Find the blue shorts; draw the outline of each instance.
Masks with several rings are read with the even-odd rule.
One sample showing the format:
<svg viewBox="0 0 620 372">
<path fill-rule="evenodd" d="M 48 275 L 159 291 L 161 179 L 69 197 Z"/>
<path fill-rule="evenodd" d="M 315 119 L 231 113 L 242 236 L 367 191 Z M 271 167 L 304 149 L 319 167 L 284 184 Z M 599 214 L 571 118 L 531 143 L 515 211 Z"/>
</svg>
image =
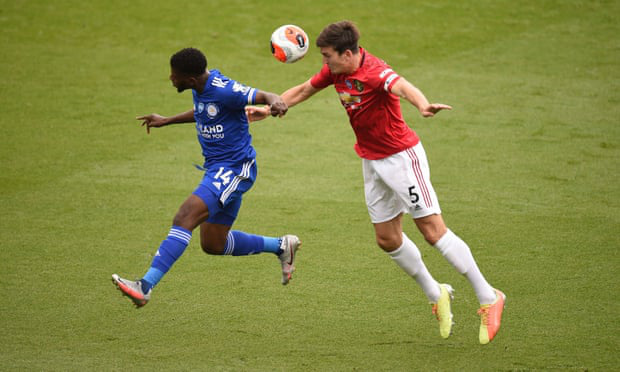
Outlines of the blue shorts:
<svg viewBox="0 0 620 372">
<path fill-rule="evenodd" d="M 257 172 L 257 167 L 255 158 L 239 166 L 235 165 L 215 165 L 206 170 L 202 181 L 194 191 L 193 194 L 201 198 L 208 208 L 209 216 L 206 221 L 210 223 L 232 226 L 238 214 L 241 204 L 243 194 L 251 188 L 256 180 Z"/>
</svg>

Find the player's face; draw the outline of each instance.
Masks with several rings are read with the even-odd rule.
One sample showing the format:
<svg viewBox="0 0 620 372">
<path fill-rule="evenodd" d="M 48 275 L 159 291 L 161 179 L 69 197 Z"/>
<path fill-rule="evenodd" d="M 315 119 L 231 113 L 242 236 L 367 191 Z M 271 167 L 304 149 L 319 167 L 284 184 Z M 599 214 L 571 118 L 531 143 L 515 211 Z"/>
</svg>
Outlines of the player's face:
<svg viewBox="0 0 620 372">
<path fill-rule="evenodd" d="M 179 92 L 183 92 L 184 90 L 192 88 L 192 82 L 191 80 L 192 78 L 173 69 L 171 69 L 171 73 L 169 78 L 171 81 L 173 85 L 177 90 Z"/>
<path fill-rule="evenodd" d="M 323 63 L 328 65 L 331 73 L 336 74 L 351 73 L 355 71 L 355 67 L 353 63 L 353 55 L 351 51 L 347 50 L 341 54 L 340 54 L 330 46 L 326 47 L 320 47 L 320 50 L 323 57 Z"/>
</svg>

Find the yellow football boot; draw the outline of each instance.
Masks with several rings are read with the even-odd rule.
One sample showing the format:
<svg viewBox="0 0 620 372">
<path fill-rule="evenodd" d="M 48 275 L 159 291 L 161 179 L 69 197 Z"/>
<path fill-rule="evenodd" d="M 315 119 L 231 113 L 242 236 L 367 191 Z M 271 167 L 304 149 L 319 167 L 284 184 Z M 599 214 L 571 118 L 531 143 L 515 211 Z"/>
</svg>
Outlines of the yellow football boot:
<svg viewBox="0 0 620 372">
<path fill-rule="evenodd" d="M 436 304 L 432 304 L 432 312 L 436 317 L 439 322 L 440 334 L 442 338 L 447 339 L 451 335 L 451 331 L 453 323 L 452 319 L 453 315 L 451 311 L 451 300 L 453 299 L 453 295 L 454 289 L 448 284 L 440 284 L 440 296 Z"/>
</svg>

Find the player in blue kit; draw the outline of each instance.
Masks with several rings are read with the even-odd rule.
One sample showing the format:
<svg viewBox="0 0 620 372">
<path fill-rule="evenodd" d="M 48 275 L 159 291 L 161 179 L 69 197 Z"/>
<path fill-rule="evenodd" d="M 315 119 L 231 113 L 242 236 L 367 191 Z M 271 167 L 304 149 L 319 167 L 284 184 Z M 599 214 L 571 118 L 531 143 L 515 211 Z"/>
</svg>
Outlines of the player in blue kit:
<svg viewBox="0 0 620 372">
<path fill-rule="evenodd" d="M 138 117 L 149 134 L 151 129 L 177 123 L 196 123 L 197 136 L 205 159 L 203 166 L 205 173 L 199 185 L 181 206 L 175 216 L 167 238 L 162 242 L 148 270 L 140 281 L 130 281 L 113 274 L 111 278 L 119 290 L 133 301 L 138 308 L 144 306 L 149 300 L 153 288 L 181 256 L 189 243 L 194 229 L 200 225 L 201 248 L 208 254 L 242 256 L 270 252 L 278 256 L 282 271 L 282 284 L 289 284 L 293 270 L 296 252 L 301 243 L 297 236 L 287 235 L 277 238 L 254 235 L 231 229 L 240 208 L 243 194 L 251 188 L 257 176 L 256 153 L 251 143 L 252 139 L 244 107 L 253 104 L 268 104 L 272 116 L 282 116 L 287 112 L 287 106 L 278 95 L 246 86 L 223 75 L 217 70 L 207 70 L 207 60 L 202 52 L 194 48 L 185 48 L 173 55 L 170 60 L 171 71 L 170 80 L 179 93 L 192 88 L 194 106 L 192 110 L 169 117 L 154 114 Z"/>
</svg>

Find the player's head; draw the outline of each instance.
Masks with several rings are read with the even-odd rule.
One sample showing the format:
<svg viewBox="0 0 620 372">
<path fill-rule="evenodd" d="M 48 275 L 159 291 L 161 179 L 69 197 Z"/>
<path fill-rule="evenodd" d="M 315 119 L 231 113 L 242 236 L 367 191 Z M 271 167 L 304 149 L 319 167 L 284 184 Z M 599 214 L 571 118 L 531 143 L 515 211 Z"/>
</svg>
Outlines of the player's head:
<svg viewBox="0 0 620 372">
<path fill-rule="evenodd" d="M 184 48 L 171 56 L 170 60 L 171 72 L 170 79 L 179 92 L 183 91 L 190 88 L 194 88 L 196 82 L 199 77 L 205 74 L 207 66 L 207 60 L 204 54 L 200 50 L 193 48 Z"/>
<path fill-rule="evenodd" d="M 320 48 L 323 59 L 330 69 L 333 74 L 341 73 L 352 72 L 358 67 L 353 65 L 357 59 L 359 52 L 358 42 L 360 37 L 360 32 L 354 23 L 350 21 L 340 21 L 329 25 L 324 28 L 316 40 L 316 45 Z"/>
<path fill-rule="evenodd" d="M 340 21 L 329 25 L 324 28 L 316 40 L 316 45 L 319 47 L 332 47 L 337 53 L 341 54 L 348 50 L 355 54 L 359 52 L 358 42 L 360 37 L 360 32 L 354 23 L 350 21 Z"/>
</svg>

